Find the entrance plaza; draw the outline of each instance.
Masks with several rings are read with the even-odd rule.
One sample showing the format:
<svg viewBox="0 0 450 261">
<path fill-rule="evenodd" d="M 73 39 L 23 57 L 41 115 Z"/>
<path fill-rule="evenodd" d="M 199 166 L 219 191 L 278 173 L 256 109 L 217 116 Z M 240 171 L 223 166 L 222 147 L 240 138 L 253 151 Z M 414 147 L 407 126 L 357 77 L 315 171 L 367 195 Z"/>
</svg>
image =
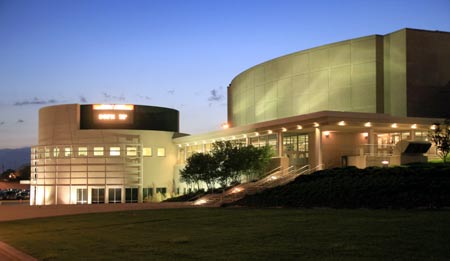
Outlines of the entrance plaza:
<svg viewBox="0 0 450 261">
<path fill-rule="evenodd" d="M 391 166 L 415 162 L 424 162 L 435 156 L 436 150 L 426 137 L 435 124 L 448 117 L 448 102 L 450 98 L 450 32 L 403 29 L 384 35 L 373 35 L 329 44 L 286 55 L 254 66 L 236 76 L 228 87 L 228 129 L 201 134 L 190 135 L 179 132 L 179 112 L 169 108 L 127 104 L 67 104 L 42 108 L 39 113 L 39 143 L 31 148 L 31 205 L 88 204 L 103 204 L 157 202 L 187 193 L 191 188 L 180 180 L 179 171 L 184 168 L 186 159 L 196 152 L 209 152 L 214 141 L 230 141 L 235 144 L 271 147 L 273 154 L 271 167 L 320 169 L 347 166 L 362 168 L 370 166 Z"/>
</svg>

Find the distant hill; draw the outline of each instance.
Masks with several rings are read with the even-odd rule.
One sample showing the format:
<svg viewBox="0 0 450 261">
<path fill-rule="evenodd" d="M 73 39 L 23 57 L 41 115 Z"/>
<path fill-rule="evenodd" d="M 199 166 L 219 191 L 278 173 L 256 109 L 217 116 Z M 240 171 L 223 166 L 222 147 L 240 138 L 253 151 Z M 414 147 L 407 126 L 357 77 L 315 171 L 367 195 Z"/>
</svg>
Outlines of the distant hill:
<svg viewBox="0 0 450 261">
<path fill-rule="evenodd" d="M 7 169 L 15 169 L 25 164 L 29 164 L 30 162 L 30 147 L 23 147 L 25 148 L 13 149 L 0 149 L 0 173 Z"/>
</svg>

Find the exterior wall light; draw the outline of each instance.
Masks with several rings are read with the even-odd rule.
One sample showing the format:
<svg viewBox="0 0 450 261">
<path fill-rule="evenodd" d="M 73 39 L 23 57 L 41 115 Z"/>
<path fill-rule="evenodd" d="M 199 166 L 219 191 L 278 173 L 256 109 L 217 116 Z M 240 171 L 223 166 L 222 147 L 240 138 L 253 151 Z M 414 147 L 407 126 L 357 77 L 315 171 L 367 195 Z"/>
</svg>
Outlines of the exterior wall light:
<svg viewBox="0 0 450 261">
<path fill-rule="evenodd" d="M 300 130 L 303 128 L 301 125 L 297 125 L 297 129 Z"/>
<path fill-rule="evenodd" d="M 272 130 L 268 130 L 268 134 L 272 134 Z"/>
<path fill-rule="evenodd" d="M 397 128 L 399 126 L 395 123 L 394 123 L 390 126 L 393 128 Z"/>
<path fill-rule="evenodd" d="M 345 121 L 341 121 L 337 123 L 339 124 L 337 125 L 341 126 L 345 126 L 346 125 Z"/>
<path fill-rule="evenodd" d="M 413 124 L 412 126 L 411 124 L 411 129 L 417 129 L 417 124 Z"/>
<path fill-rule="evenodd" d="M 328 138 L 330 134 L 330 132 L 328 131 L 324 131 L 323 134 L 326 135 L 324 136 Z"/>
<path fill-rule="evenodd" d="M 362 133 L 363 136 L 366 140 L 368 138 L 369 134 L 367 132 L 363 132 L 365 133 Z"/>
<path fill-rule="evenodd" d="M 255 132 L 255 136 L 259 136 L 259 133 L 257 132 Z"/>
<path fill-rule="evenodd" d="M 229 128 L 229 124 L 228 123 L 224 123 L 220 126 L 224 129 L 228 129 Z"/>
<path fill-rule="evenodd" d="M 247 138 L 247 135 L 245 134 L 243 134 L 243 138 Z"/>
<path fill-rule="evenodd" d="M 435 130 L 436 129 L 436 125 L 431 125 L 430 128 L 431 130 Z"/>
<path fill-rule="evenodd" d="M 389 161 L 388 160 L 384 160 L 380 163 L 382 163 L 383 167 L 387 167 L 389 165 Z"/>
<path fill-rule="evenodd" d="M 363 125 L 366 127 L 372 127 L 372 126 L 371 122 L 367 122 Z"/>
<path fill-rule="evenodd" d="M 287 130 L 287 129 L 283 127 L 282 130 L 282 132 L 286 132 Z"/>
<path fill-rule="evenodd" d="M 319 123 L 315 122 L 314 122 L 313 126 L 317 128 L 318 127 L 320 126 Z"/>
</svg>

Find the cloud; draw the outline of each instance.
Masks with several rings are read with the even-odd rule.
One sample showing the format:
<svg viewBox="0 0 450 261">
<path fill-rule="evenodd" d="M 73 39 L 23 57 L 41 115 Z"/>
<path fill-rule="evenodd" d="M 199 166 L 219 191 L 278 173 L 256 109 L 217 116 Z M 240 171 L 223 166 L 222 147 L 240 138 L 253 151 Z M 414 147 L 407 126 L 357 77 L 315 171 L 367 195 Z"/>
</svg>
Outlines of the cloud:
<svg viewBox="0 0 450 261">
<path fill-rule="evenodd" d="M 221 87 L 218 89 L 212 89 L 210 92 L 210 96 L 208 97 L 208 101 L 213 102 L 219 102 L 223 100 L 224 98 L 224 97 L 220 92 L 222 88 Z"/>
<path fill-rule="evenodd" d="M 173 89 L 167 91 L 170 95 L 174 95 L 175 90 Z"/>
<path fill-rule="evenodd" d="M 24 120 L 20 119 L 18 119 L 16 123 L 24 123 Z"/>
<path fill-rule="evenodd" d="M 28 100 L 18 101 L 14 103 L 14 106 L 34 105 L 38 105 L 53 104 L 58 103 L 58 101 L 54 99 L 49 99 L 47 100 L 36 97 L 35 96 L 32 100 Z"/>
<path fill-rule="evenodd" d="M 124 101 L 126 100 L 123 94 L 122 94 L 119 96 L 112 95 L 105 92 L 102 93 L 102 94 L 105 100 L 109 101 L 112 100 Z"/>
<path fill-rule="evenodd" d="M 151 100 L 151 97 L 147 96 L 139 95 L 137 96 L 142 99 Z"/>
<path fill-rule="evenodd" d="M 84 96 L 80 95 L 79 98 L 81 103 L 87 103 L 87 100 Z"/>
</svg>

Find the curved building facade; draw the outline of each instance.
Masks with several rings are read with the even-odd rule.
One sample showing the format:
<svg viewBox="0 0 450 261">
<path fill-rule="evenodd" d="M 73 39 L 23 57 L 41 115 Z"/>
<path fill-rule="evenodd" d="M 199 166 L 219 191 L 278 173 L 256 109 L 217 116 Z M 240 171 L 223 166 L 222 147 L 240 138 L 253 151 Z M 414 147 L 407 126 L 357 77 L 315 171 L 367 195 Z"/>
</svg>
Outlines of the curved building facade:
<svg viewBox="0 0 450 261">
<path fill-rule="evenodd" d="M 450 61 L 444 58 L 450 56 L 449 33 L 408 29 L 404 29 L 385 35 L 374 35 L 330 44 L 294 53 L 271 60 L 255 66 L 243 72 L 233 79 L 228 89 L 228 118 L 230 125 L 234 127 L 321 111 L 331 111 L 381 113 L 405 117 L 443 117 L 441 108 L 450 98 L 445 86 L 449 83 L 449 74 Z"/>
<path fill-rule="evenodd" d="M 179 119 L 177 110 L 158 107 L 134 105 L 89 105 L 69 104 L 42 108 L 39 113 L 39 145 L 32 147 L 30 201 L 32 205 L 101 203 L 128 203 L 148 201 L 159 201 L 172 194 L 174 189 L 172 176 L 166 173 L 173 173 L 173 167 L 176 161 L 176 148 L 172 141 L 173 136 L 178 132 Z"/>
</svg>

